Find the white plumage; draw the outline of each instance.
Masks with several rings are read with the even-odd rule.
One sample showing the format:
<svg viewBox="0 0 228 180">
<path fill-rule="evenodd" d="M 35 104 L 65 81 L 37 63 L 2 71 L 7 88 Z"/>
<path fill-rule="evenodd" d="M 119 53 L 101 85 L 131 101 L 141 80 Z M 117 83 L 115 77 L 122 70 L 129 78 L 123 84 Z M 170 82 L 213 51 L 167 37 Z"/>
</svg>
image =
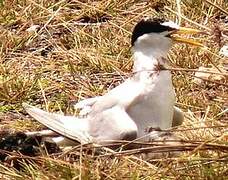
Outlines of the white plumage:
<svg viewBox="0 0 228 180">
<path fill-rule="evenodd" d="M 83 144 L 92 142 L 101 144 L 111 140 L 132 140 L 143 137 L 149 133 L 146 129 L 153 128 L 167 129 L 175 125 L 181 124 L 183 120 L 183 112 L 174 106 L 175 100 L 175 95 L 172 83 L 170 71 L 164 69 L 167 65 L 166 55 L 173 43 L 171 34 L 175 33 L 178 29 L 160 23 L 149 20 L 144 20 L 137 24 L 133 32 L 132 38 L 134 65 L 134 75 L 118 86 L 102 96 L 82 101 L 74 106 L 81 109 L 81 117 L 59 115 L 54 113 L 49 113 L 27 104 L 23 104 L 26 111 L 37 120 L 52 130 L 67 138 L 78 141 Z M 146 24 L 146 29 L 142 29 L 145 22 Z M 159 130 L 155 134 L 159 136 Z M 159 29 L 154 29 L 157 25 Z M 148 138 L 143 139 L 148 141 Z"/>
</svg>

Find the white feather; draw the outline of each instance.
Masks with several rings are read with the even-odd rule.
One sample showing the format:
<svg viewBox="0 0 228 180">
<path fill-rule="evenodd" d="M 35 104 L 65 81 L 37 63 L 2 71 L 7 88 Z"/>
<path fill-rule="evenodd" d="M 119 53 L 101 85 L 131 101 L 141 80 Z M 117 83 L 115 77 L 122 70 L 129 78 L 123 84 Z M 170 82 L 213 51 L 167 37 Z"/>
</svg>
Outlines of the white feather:
<svg viewBox="0 0 228 180">
<path fill-rule="evenodd" d="M 100 97 L 79 103 L 76 107 L 86 107 L 90 108 L 83 114 L 87 114 L 86 118 L 81 118 L 70 116 L 65 116 L 46 112 L 26 104 L 23 105 L 26 111 L 37 120 L 49 128 L 65 137 L 84 143 L 94 142 L 103 143 L 109 140 L 122 140 L 120 139 L 131 140 L 144 136 L 148 134 L 145 130 L 150 127 L 165 129 L 172 127 L 174 105 L 175 99 L 175 95 L 172 84 L 170 71 L 165 70 L 158 71 L 157 68 L 158 64 L 166 65 L 164 59 L 166 56 L 168 51 L 172 44 L 171 40 L 162 34 L 155 33 L 151 33 L 142 36 L 137 40 L 133 49 L 135 75 L 124 82 L 104 95 Z"/>
</svg>

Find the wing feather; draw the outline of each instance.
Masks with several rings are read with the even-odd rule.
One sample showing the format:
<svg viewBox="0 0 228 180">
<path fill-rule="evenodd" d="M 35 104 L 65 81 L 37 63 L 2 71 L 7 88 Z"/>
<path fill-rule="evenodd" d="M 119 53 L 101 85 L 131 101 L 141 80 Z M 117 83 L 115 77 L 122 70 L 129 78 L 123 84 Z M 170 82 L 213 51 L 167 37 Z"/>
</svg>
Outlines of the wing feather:
<svg viewBox="0 0 228 180">
<path fill-rule="evenodd" d="M 79 119 L 73 116 L 66 116 L 54 113 L 50 113 L 42 110 L 33 106 L 23 103 L 23 106 L 28 113 L 29 114 L 35 119 L 47 127 L 56 132 L 70 139 L 78 141 L 83 144 L 92 142 L 92 138 L 87 132 L 88 123 L 86 119 Z"/>
</svg>

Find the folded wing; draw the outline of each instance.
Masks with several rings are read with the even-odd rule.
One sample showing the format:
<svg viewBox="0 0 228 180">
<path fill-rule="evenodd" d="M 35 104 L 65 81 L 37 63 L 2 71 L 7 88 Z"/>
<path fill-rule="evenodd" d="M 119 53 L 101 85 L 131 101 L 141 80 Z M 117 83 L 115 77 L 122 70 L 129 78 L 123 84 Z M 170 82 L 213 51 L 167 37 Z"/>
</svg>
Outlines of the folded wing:
<svg viewBox="0 0 228 180">
<path fill-rule="evenodd" d="M 73 140 L 79 141 L 80 143 L 84 144 L 88 143 L 92 141 L 92 137 L 88 134 L 88 121 L 85 119 L 79 119 L 73 116 L 66 116 L 54 113 L 50 113 L 42 110 L 33 106 L 23 103 L 23 106 L 28 113 L 29 114 L 35 119 L 47 127 L 56 132 L 64 136 Z"/>
<path fill-rule="evenodd" d="M 23 106 L 28 113 L 35 119 L 49 128 L 67 138 L 78 141 L 83 144 L 89 143 L 93 142 L 102 144 L 108 141 L 113 140 L 134 140 L 137 136 L 137 127 L 133 120 L 132 120 L 124 110 L 124 109 L 118 106 L 114 106 L 103 111 L 99 113 L 94 116 L 89 116 L 86 118 L 79 118 L 72 116 L 67 116 L 61 115 L 54 113 L 50 113 L 24 103 Z"/>
</svg>

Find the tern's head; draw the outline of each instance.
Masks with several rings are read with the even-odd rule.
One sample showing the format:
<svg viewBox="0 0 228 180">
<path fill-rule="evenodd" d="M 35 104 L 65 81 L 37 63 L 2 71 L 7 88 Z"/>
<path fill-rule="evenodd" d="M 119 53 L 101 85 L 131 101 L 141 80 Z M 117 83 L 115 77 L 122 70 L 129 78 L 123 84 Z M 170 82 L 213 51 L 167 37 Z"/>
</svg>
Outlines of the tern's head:
<svg viewBox="0 0 228 180">
<path fill-rule="evenodd" d="M 179 42 L 191 44 L 199 46 L 203 45 L 193 40 L 175 36 L 177 34 L 189 34 L 200 33 L 201 31 L 189 28 L 183 28 L 171 21 L 166 21 L 162 19 L 155 19 L 147 18 L 142 20 L 135 26 L 135 27 L 132 34 L 132 38 L 131 43 L 132 45 L 135 50 L 148 51 L 152 51 L 150 50 L 156 51 L 162 53 L 162 52 L 166 53 L 170 48 L 172 46 L 173 42 Z"/>
</svg>

